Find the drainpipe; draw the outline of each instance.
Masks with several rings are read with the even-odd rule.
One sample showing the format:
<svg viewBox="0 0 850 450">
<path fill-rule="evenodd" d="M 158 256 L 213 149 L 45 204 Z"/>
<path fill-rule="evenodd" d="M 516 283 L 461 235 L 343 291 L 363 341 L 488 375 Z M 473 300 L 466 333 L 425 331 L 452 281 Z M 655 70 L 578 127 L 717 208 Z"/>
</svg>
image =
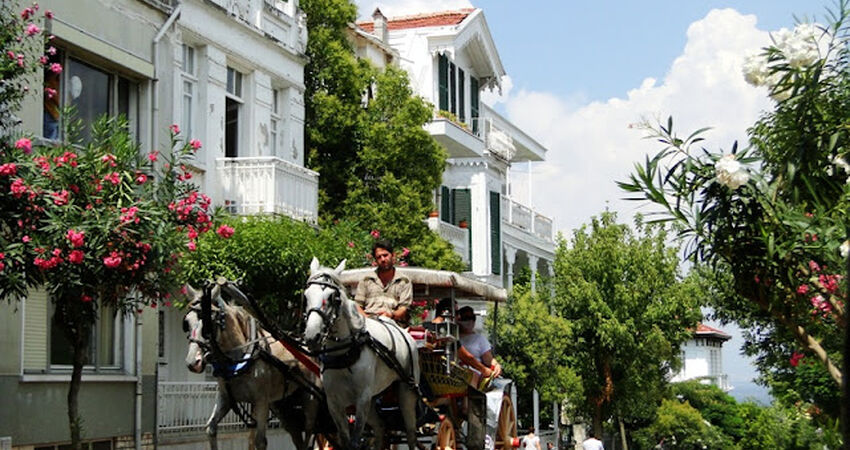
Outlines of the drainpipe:
<svg viewBox="0 0 850 450">
<path fill-rule="evenodd" d="M 182 4 L 178 3 L 169 17 L 153 39 L 152 46 L 154 73 L 154 77 L 151 88 L 152 94 L 151 125 L 151 145 L 155 151 L 158 144 L 159 127 L 157 122 L 159 117 L 159 96 L 157 91 L 157 87 L 159 79 L 159 69 L 158 60 L 159 54 L 158 43 L 180 15 L 182 11 Z"/>
<path fill-rule="evenodd" d="M 150 134 L 152 150 L 156 150 L 158 143 L 158 126 L 159 96 L 156 91 L 159 79 L 159 70 L 158 59 L 159 55 L 158 44 L 167 31 L 174 23 L 182 12 L 182 4 L 178 3 L 152 41 L 152 61 L 154 68 L 154 77 L 150 84 L 151 111 L 150 116 Z M 135 325 L 136 333 L 135 372 L 137 377 L 135 397 L 135 428 L 134 438 L 136 450 L 142 450 L 142 398 L 143 390 L 142 367 L 142 323 L 141 314 L 137 312 L 135 316 L 136 320 Z M 153 391 L 158 390 L 158 382 Z M 156 420 L 153 426 L 157 427 Z M 180 0 L 174 0 L 176 4 Z"/>
<path fill-rule="evenodd" d="M 136 382 L 135 399 L 135 429 L 134 438 L 136 450 L 141 450 L 142 432 L 142 407 L 143 395 L 142 360 L 142 321 L 141 312 L 137 311 L 135 313 L 135 365 Z M 139 299 L 137 296 L 137 306 Z"/>
</svg>

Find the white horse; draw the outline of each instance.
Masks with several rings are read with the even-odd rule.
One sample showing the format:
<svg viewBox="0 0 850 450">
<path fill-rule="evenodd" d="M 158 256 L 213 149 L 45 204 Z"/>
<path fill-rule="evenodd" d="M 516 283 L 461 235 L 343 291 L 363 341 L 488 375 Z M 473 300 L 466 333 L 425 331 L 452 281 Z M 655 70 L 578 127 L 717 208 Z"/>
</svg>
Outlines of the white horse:
<svg viewBox="0 0 850 450">
<path fill-rule="evenodd" d="M 347 449 L 363 447 L 363 432 L 367 420 L 374 432 L 376 449 L 383 449 L 383 425 L 373 404 L 373 399 L 397 381 L 399 407 L 404 421 L 408 447 L 419 446 L 416 437 L 416 408 L 418 400 L 419 366 L 416 345 L 411 337 L 391 320 L 366 318 L 361 314 L 353 301 L 348 298 L 339 277 L 345 265 L 344 259 L 336 269 L 321 267 L 317 259 L 313 258 L 304 295 L 306 303 L 304 340 L 312 351 L 323 350 L 323 384 L 330 414 L 336 425 L 340 442 Z M 391 365 L 377 353 L 377 346 L 383 346 L 396 362 Z M 354 429 L 350 433 L 346 407 L 355 406 Z"/>
<path fill-rule="evenodd" d="M 252 415 L 257 427 L 254 439 L 255 449 L 264 450 L 267 445 L 266 433 L 270 407 L 274 410 L 284 428 L 290 435 L 297 450 L 304 449 L 312 437 L 320 400 L 305 389 L 302 383 L 311 383 L 321 392 L 321 379 L 305 365 L 311 363 L 305 359 L 302 363 L 280 342 L 271 337 L 269 333 L 252 323 L 250 315 L 241 307 L 230 305 L 221 298 L 221 287 L 217 285 L 212 288 L 210 304 L 212 325 L 205 333 L 201 302 L 203 294 L 187 285 L 190 307 L 183 320 L 184 331 L 189 333 L 189 346 L 186 363 L 190 371 L 197 373 L 203 372 L 209 358 L 217 369 L 218 395 L 215 406 L 206 427 L 211 449 L 217 450 L 217 424 L 231 409 L 238 410 L 238 403 L 250 403 L 253 407 Z M 303 406 L 303 418 L 293 413 L 296 405 Z M 269 357 L 276 358 L 280 363 L 275 363 Z M 282 400 L 286 405 L 275 405 Z"/>
</svg>

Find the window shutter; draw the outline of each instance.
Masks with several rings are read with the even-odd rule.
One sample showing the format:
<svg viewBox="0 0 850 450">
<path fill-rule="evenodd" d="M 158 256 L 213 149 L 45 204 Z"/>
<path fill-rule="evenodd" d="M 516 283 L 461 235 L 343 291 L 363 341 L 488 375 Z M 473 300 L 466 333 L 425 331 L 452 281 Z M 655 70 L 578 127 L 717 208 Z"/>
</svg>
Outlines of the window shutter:
<svg viewBox="0 0 850 450">
<path fill-rule="evenodd" d="M 469 189 L 453 189 L 453 212 L 452 223 L 458 226 L 460 222 L 465 220 L 467 223 L 468 234 L 469 238 L 468 246 L 469 250 L 469 259 L 471 262 L 472 256 L 471 201 L 471 193 Z"/>
<path fill-rule="evenodd" d="M 441 110 L 448 111 L 449 107 L 448 86 L 448 61 L 445 55 L 441 54 L 438 58 L 438 79 L 439 101 L 439 109 Z"/>
<path fill-rule="evenodd" d="M 47 356 L 48 311 L 49 307 L 47 294 L 45 290 L 30 291 L 24 302 L 24 311 L 25 317 L 23 335 L 24 343 L 23 366 L 25 371 L 45 371 L 48 365 Z"/>
<path fill-rule="evenodd" d="M 441 206 L 440 217 L 442 222 L 451 223 L 452 221 L 452 211 L 451 207 L 452 203 L 451 192 L 449 188 L 445 186 L 441 186 L 440 200 Z"/>
<path fill-rule="evenodd" d="M 501 219 L 500 208 L 501 202 L 500 193 L 492 191 L 490 193 L 490 225 L 491 259 L 492 274 L 501 274 L 501 269 Z"/>
<path fill-rule="evenodd" d="M 472 120 L 472 129 L 474 134 L 477 134 L 479 129 L 479 83 L 478 79 L 474 77 L 470 77 L 470 116 Z"/>
<path fill-rule="evenodd" d="M 453 114 L 457 114 L 457 86 L 456 71 L 456 67 L 454 63 L 449 63 L 449 83 L 450 105 L 450 112 Z"/>
<path fill-rule="evenodd" d="M 465 109 L 465 74 L 462 69 L 458 68 L 458 75 L 459 87 L 458 91 L 459 100 L 458 115 L 461 122 L 466 122 Z"/>
</svg>

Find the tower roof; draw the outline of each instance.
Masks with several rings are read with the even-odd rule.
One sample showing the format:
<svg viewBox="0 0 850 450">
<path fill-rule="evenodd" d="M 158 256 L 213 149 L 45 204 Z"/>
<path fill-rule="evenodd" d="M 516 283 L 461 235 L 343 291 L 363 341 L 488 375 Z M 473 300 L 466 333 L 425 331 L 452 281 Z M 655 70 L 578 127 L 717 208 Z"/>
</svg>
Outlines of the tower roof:
<svg viewBox="0 0 850 450">
<path fill-rule="evenodd" d="M 696 336 L 703 337 L 720 339 L 725 341 L 731 339 L 731 336 L 722 331 L 708 326 L 701 323 L 699 323 L 694 333 Z"/>
<path fill-rule="evenodd" d="M 428 13 L 396 17 L 387 19 L 387 25 L 389 30 L 395 30 L 430 27 L 447 26 L 460 24 L 464 20 L 476 9 L 474 8 L 465 8 L 465 9 L 446 11 Z M 370 33 L 374 31 L 374 21 L 357 22 L 358 26 Z"/>
</svg>

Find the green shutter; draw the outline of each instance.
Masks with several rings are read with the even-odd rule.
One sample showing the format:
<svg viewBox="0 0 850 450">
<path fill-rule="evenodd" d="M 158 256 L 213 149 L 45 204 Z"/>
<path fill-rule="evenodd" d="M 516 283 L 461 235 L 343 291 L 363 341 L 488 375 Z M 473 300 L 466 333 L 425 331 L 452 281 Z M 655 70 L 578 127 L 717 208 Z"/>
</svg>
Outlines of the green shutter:
<svg viewBox="0 0 850 450">
<path fill-rule="evenodd" d="M 438 73 L 439 105 L 439 109 L 446 111 L 449 109 L 448 82 L 448 58 L 442 54 L 438 58 Z"/>
<path fill-rule="evenodd" d="M 440 198 L 440 202 L 441 208 L 440 215 L 441 221 L 448 223 L 452 223 L 452 213 L 451 204 L 452 206 L 451 192 L 449 188 L 445 186 L 441 186 Z"/>
<path fill-rule="evenodd" d="M 456 71 L 456 67 L 454 63 L 449 63 L 449 83 L 450 105 L 450 112 L 453 114 L 457 114 L 457 86 Z"/>
<path fill-rule="evenodd" d="M 466 122 L 465 109 L 465 74 L 462 69 L 458 68 L 458 75 L 459 87 L 458 91 L 459 101 L 458 115 L 461 122 Z"/>
<path fill-rule="evenodd" d="M 491 270 L 493 274 L 501 274 L 501 236 L 500 232 L 501 218 L 500 210 L 501 200 L 499 192 L 490 191 L 490 232 L 491 254 Z"/>
<path fill-rule="evenodd" d="M 36 371 L 40 372 L 46 370 L 48 365 L 47 353 L 48 345 L 47 337 L 48 327 L 48 314 L 49 306 L 47 293 L 43 290 L 29 291 L 24 303 L 24 325 L 23 336 L 24 342 L 23 367 L 25 371 Z"/>
<path fill-rule="evenodd" d="M 478 79 L 474 77 L 470 77 L 470 116 L 472 120 L 472 129 L 474 134 L 477 134 L 479 130 L 479 83 Z"/>
<path fill-rule="evenodd" d="M 468 227 L 468 232 L 469 240 L 468 244 L 469 252 L 469 261 L 472 261 L 472 237 L 471 208 L 471 191 L 468 189 L 452 189 L 453 199 L 453 212 L 452 223 L 458 225 L 461 221 L 466 220 Z"/>
</svg>

